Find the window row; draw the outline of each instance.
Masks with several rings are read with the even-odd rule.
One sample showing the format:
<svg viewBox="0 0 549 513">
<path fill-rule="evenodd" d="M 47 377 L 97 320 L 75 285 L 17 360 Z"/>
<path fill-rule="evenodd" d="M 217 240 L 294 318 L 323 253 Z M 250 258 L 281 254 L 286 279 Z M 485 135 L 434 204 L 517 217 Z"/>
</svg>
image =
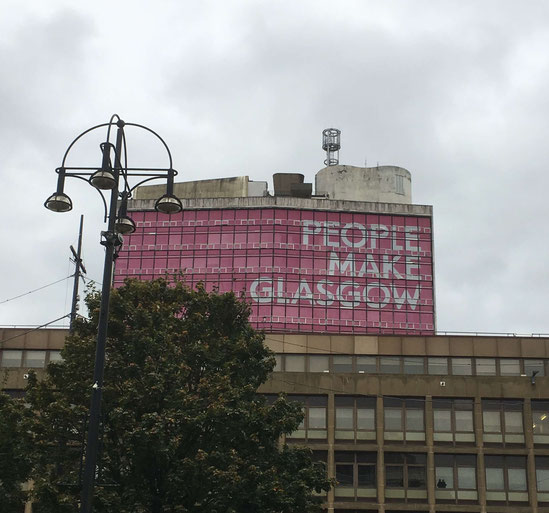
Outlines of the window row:
<svg viewBox="0 0 549 513">
<path fill-rule="evenodd" d="M 482 403 L 482 427 L 484 444 L 510 445 L 525 444 L 524 431 L 525 422 L 532 423 L 535 444 L 549 444 L 549 401 L 531 400 L 532 419 L 525 418 L 522 399 L 499 400 L 485 399 Z M 432 398 L 433 439 L 436 444 L 475 444 L 474 399 L 452 398 Z M 336 395 L 334 400 L 335 408 L 334 439 L 338 441 L 366 442 L 376 440 L 376 397 Z M 395 442 L 420 443 L 426 441 L 425 426 L 425 397 L 411 398 L 383 397 L 383 422 L 384 440 Z M 299 428 L 290 435 L 288 439 L 306 439 L 310 442 L 327 440 L 327 395 L 289 395 L 290 399 L 300 402 L 303 406 L 304 418 Z"/>
<path fill-rule="evenodd" d="M 549 360 L 537 359 L 488 358 L 484 357 L 432 357 L 398 356 L 369 356 L 306 354 L 276 354 L 277 364 L 275 371 L 296 372 L 305 372 L 379 374 L 425 374 L 445 376 L 449 375 L 464 376 L 533 376 L 544 376 L 549 374 Z"/>
<path fill-rule="evenodd" d="M 403 453 L 385 452 L 383 457 L 385 498 L 389 501 L 421 502 L 427 500 L 427 481 L 429 477 L 434 478 L 435 490 L 436 503 L 478 503 L 478 467 L 477 456 L 473 454 L 434 454 L 434 475 L 428 477 L 427 455 L 423 453 Z M 336 501 L 361 500 L 373 500 L 377 498 L 378 481 L 377 470 L 377 452 L 334 451 L 336 485 L 335 492 Z M 503 455 L 484 455 L 486 497 L 487 501 L 511 504 L 528 502 L 527 456 Z M 549 502 L 549 456 L 536 456 L 535 461 L 538 502 L 543 504 Z"/>
<path fill-rule="evenodd" d="M 59 350 L 33 350 L 5 349 L 0 351 L 0 367 L 9 368 L 44 368 L 48 363 L 61 361 L 62 358 Z"/>
</svg>

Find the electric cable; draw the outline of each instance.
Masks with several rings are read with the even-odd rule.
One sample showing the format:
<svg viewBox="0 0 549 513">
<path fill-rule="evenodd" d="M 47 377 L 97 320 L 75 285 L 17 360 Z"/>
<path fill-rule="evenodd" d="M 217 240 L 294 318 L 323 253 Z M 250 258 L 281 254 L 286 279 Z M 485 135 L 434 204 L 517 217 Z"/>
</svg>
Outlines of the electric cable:
<svg viewBox="0 0 549 513">
<path fill-rule="evenodd" d="M 72 277 L 74 277 L 74 273 L 70 275 L 65 277 L 48 284 L 32 290 L 4 300 L 0 302 L 0 304 L 2 304 L 19 298 L 30 294 L 46 288 L 58 283 L 59 283 Z"/>
</svg>

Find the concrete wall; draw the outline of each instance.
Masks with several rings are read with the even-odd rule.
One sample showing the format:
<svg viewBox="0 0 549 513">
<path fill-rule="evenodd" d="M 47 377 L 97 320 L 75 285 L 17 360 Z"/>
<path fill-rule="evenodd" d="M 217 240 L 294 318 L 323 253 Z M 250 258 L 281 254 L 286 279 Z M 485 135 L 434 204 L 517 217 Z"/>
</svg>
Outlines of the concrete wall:
<svg viewBox="0 0 549 513">
<path fill-rule="evenodd" d="M 174 193 L 179 199 L 188 198 L 211 198 L 234 197 L 248 197 L 248 186 L 249 178 L 246 176 L 214 179 L 174 183 Z M 134 194 L 134 199 L 157 199 L 166 193 L 166 185 L 148 185 L 137 188 Z"/>
<path fill-rule="evenodd" d="M 398 203 L 386 203 L 359 201 L 335 200 L 328 199 L 287 197 L 232 197 L 230 198 L 182 198 L 183 209 L 209 209 L 232 208 L 300 208 L 314 210 L 388 214 L 403 215 L 432 216 L 432 207 L 425 205 L 417 205 Z M 154 210 L 154 200 L 137 198 L 129 202 L 128 211 Z"/>
<path fill-rule="evenodd" d="M 412 202 L 411 187 L 411 175 L 409 171 L 397 166 L 382 166 L 366 168 L 344 165 L 330 166 L 320 170 L 316 175 L 315 195 L 327 194 L 331 199 L 342 200 L 399 203 L 409 204 Z"/>
</svg>

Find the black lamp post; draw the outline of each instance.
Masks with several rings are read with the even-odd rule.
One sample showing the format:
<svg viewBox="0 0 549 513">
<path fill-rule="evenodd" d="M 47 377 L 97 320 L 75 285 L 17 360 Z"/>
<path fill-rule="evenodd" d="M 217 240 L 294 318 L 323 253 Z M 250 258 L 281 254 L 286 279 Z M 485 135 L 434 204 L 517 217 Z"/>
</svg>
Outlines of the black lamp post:
<svg viewBox="0 0 549 513">
<path fill-rule="evenodd" d="M 61 166 L 55 170 L 58 174 L 57 190 L 45 201 L 45 207 L 55 212 L 66 212 L 72 210 L 72 201 L 64 191 L 65 177 L 74 177 L 89 181 L 100 193 L 105 209 L 104 220 L 109 222 L 107 230 L 101 232 L 101 243 L 105 248 L 105 255 L 93 381 L 91 388 L 90 415 L 81 491 L 81 513 L 88 513 L 92 512 L 93 489 L 96 470 L 105 357 L 105 349 L 109 312 L 109 303 L 115 251 L 122 243 L 122 235 L 135 232 L 135 224 L 127 215 L 127 202 L 136 187 L 151 180 L 163 178 L 167 180 L 167 191 L 155 202 L 155 209 L 160 212 L 170 214 L 179 212 L 182 208 L 181 202 L 173 193 L 174 178 L 177 173 L 172 166 L 172 158 L 168 147 L 162 138 L 154 131 L 142 125 L 124 122 L 118 115 L 113 115 L 108 123 L 97 125 L 85 131 L 73 140 L 66 151 Z M 132 168 L 127 166 L 125 126 L 130 126 L 147 131 L 161 141 L 168 155 L 169 168 Z M 101 167 L 66 167 L 66 160 L 72 148 L 84 135 L 101 128 L 107 128 L 106 142 L 100 145 L 102 156 Z M 117 126 L 116 141 L 114 145 L 110 142 L 111 128 Z M 111 190 L 109 207 L 101 190 Z M 134 177 L 138 183 L 131 188 L 129 184 L 129 177 Z"/>
</svg>

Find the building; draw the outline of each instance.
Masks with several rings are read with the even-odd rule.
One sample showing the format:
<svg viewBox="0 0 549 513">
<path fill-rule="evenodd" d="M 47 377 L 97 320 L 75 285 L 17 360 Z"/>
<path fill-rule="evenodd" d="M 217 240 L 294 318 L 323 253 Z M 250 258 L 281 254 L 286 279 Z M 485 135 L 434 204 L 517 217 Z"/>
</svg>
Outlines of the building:
<svg viewBox="0 0 549 513">
<path fill-rule="evenodd" d="M 154 199 L 160 195 L 154 186 L 139 188 L 128 210 L 138 230 L 127 238 L 116 262 L 115 285 L 128 276 L 147 279 L 184 270 L 188 285 L 204 282 L 206 287 L 245 293 L 252 306 L 251 324 L 266 331 L 266 343 L 277 355 L 277 369 L 260 391 L 268 396 L 284 392 L 304 405 L 305 420 L 287 442 L 309 445 L 339 483 L 326 497 L 326 510 L 340 512 L 549 512 L 549 337 L 454 335 L 441 334 L 436 331 L 432 207 L 412 204 L 410 173 L 402 168 L 387 166 L 371 168 L 331 165 L 317 173 L 315 194 L 300 174 L 275 174 L 273 195 L 268 192 L 266 182 L 254 182 L 245 177 L 175 184 L 175 194 L 183 200 L 184 212 L 170 217 L 154 212 Z M 48 361 L 57 359 L 64 340 L 62 331 L 42 330 L 30 333 L 7 329 L 0 332 L 1 366 L 10 370 L 4 387 L 15 393 L 23 387 L 27 368 L 43 368 Z"/>
</svg>

